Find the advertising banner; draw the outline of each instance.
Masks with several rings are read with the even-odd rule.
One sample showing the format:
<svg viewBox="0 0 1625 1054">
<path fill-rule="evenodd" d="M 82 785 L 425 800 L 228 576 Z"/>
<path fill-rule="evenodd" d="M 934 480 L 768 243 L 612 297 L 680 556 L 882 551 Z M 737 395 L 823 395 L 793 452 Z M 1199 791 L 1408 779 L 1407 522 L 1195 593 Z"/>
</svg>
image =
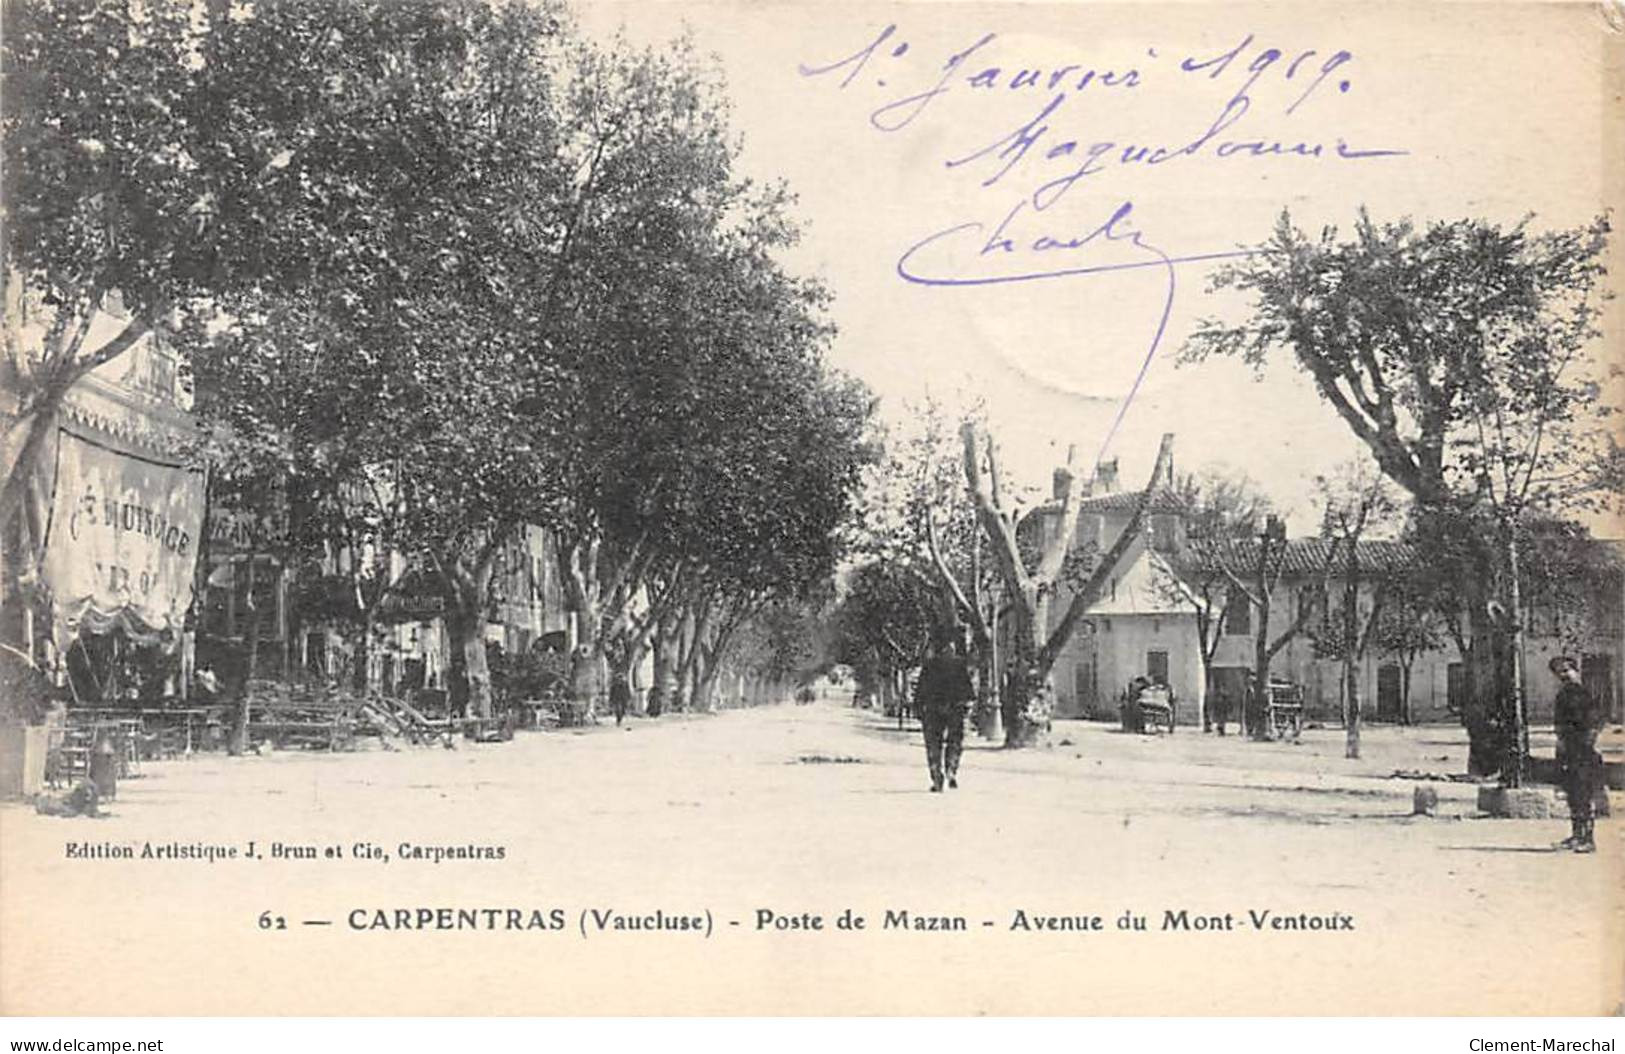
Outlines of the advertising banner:
<svg viewBox="0 0 1625 1054">
<path fill-rule="evenodd" d="M 63 428 L 59 434 L 56 482 L 48 528 L 44 569 L 46 582 L 56 599 L 59 621 L 74 625 L 89 619 L 95 629 L 116 616 L 131 631 L 145 633 L 178 630 L 190 601 L 205 503 L 204 474 L 177 463 L 124 453 Z"/>
</svg>

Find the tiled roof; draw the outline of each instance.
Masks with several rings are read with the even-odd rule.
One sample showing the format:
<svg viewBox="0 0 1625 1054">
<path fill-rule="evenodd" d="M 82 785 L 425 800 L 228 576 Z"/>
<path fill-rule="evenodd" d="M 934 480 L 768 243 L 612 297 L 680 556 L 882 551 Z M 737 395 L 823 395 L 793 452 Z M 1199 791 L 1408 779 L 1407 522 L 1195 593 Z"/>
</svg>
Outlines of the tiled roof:
<svg viewBox="0 0 1625 1054">
<path fill-rule="evenodd" d="M 1195 544 L 1178 560 L 1181 569 L 1191 571 L 1226 565 L 1237 571 L 1254 567 L 1258 559 L 1259 542 L 1255 539 L 1235 539 L 1209 545 Z M 1282 561 L 1282 572 L 1288 575 L 1319 574 L 1332 556 L 1332 542 L 1319 538 L 1301 538 L 1287 541 Z M 1361 570 L 1373 573 L 1397 573 L 1409 568 L 1413 556 L 1411 546 L 1397 541 L 1361 541 L 1357 553 Z"/>
<path fill-rule="evenodd" d="M 1108 512 L 1132 512 L 1141 495 L 1141 491 L 1121 491 L 1079 499 L 1079 514 L 1096 514 Z M 1153 492 L 1147 506 L 1148 512 L 1185 512 L 1186 507 L 1182 500 L 1172 491 L 1164 487 Z M 1058 513 L 1061 507 L 1059 501 L 1049 500 L 1035 507 L 1031 513 Z"/>
<path fill-rule="evenodd" d="M 1119 511 L 1130 512 L 1134 509 L 1141 495 L 1139 491 L 1111 493 L 1082 499 L 1079 504 L 1079 513 L 1098 513 Z M 1165 488 L 1160 488 L 1152 493 L 1147 505 L 1147 512 L 1186 512 L 1185 503 L 1173 492 Z"/>
<path fill-rule="evenodd" d="M 1236 570 L 1254 567 L 1258 558 L 1258 541 L 1250 538 L 1223 541 L 1217 547 L 1192 544 L 1176 563 L 1182 571 L 1198 570 L 1216 565 L 1218 559 Z M 1410 568 L 1415 557 L 1413 548 L 1405 542 L 1383 540 L 1359 542 L 1358 557 L 1362 571 L 1377 574 L 1403 573 Z M 1282 568 L 1287 575 L 1320 574 L 1331 555 L 1332 542 L 1318 537 L 1288 540 Z M 1625 542 L 1608 539 L 1588 539 L 1583 542 L 1589 554 L 1588 564 L 1600 572 L 1618 573 L 1625 569 Z"/>
</svg>

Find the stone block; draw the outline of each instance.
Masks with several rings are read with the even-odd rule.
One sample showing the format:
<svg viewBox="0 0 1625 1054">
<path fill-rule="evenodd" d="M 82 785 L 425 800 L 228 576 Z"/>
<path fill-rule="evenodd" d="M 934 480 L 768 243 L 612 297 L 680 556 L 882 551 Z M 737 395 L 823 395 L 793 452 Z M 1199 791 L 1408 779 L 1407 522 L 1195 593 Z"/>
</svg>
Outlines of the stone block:
<svg viewBox="0 0 1625 1054">
<path fill-rule="evenodd" d="M 45 765 L 49 742 L 49 730 L 44 726 L 30 726 L 0 723 L 0 799 L 28 798 L 40 793 L 44 784 Z"/>
<path fill-rule="evenodd" d="M 1567 809 L 1558 795 L 1548 788 L 1532 787 L 1510 788 L 1495 786 L 1479 787 L 1477 799 L 1478 811 L 1494 817 L 1529 819 L 1543 819 L 1567 816 Z"/>
<path fill-rule="evenodd" d="M 1437 791 L 1433 786 L 1423 785 L 1415 788 L 1413 792 L 1413 802 L 1412 815 L 1420 815 L 1433 816 L 1437 814 L 1439 800 Z"/>
</svg>

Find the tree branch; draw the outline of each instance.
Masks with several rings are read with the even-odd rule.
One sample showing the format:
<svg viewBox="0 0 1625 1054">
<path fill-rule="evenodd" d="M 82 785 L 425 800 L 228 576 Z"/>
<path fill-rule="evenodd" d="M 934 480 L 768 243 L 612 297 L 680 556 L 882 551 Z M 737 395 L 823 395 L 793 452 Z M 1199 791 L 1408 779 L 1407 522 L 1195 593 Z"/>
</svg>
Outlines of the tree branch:
<svg viewBox="0 0 1625 1054">
<path fill-rule="evenodd" d="M 1026 594 L 1031 588 L 1029 578 L 1020 558 L 1019 548 L 1013 527 L 997 505 L 994 495 L 981 471 L 981 453 L 979 437 L 974 423 L 966 422 L 961 429 L 963 448 L 963 465 L 967 486 L 973 500 L 977 515 L 991 546 L 1002 575 L 1013 593 Z"/>
</svg>

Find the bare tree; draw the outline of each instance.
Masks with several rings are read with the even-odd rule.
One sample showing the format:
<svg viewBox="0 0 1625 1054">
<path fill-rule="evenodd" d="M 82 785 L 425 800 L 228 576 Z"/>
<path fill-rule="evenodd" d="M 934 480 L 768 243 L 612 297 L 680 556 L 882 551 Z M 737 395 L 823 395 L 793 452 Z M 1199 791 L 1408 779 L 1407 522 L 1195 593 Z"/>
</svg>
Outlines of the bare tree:
<svg viewBox="0 0 1625 1054">
<path fill-rule="evenodd" d="M 1217 692 L 1213 663 L 1225 632 L 1231 601 L 1242 596 L 1233 587 L 1224 562 L 1234 543 L 1252 537 L 1258 522 L 1269 511 L 1269 503 L 1247 476 L 1212 468 L 1196 473 L 1186 473 L 1175 478 L 1174 491 L 1185 513 L 1187 544 L 1173 566 L 1167 567 L 1157 580 L 1157 588 L 1167 602 L 1185 605 L 1194 613 L 1207 703 L 1203 709 L 1204 732 L 1211 729 L 1211 703 Z"/>
<path fill-rule="evenodd" d="M 996 445 L 977 425 L 967 422 L 961 429 L 964 477 L 976 508 L 977 518 L 997 566 L 1010 607 L 1010 672 L 1004 684 L 1003 703 L 1007 747 L 1029 746 L 1049 727 L 1050 703 L 1045 685 L 1056 660 L 1087 609 L 1098 597 L 1117 565 L 1139 536 L 1149 499 L 1166 475 L 1172 454 L 1172 434 L 1163 436 L 1151 475 L 1123 532 L 1076 590 L 1060 620 L 1050 629 L 1051 605 L 1074 539 L 1082 490 L 1076 484 L 1072 451 L 1055 477 L 1060 508 L 1054 532 L 1040 541 L 1035 567 L 1028 568 L 1017 537 L 1017 516 L 1006 504 L 1002 469 Z"/>
<path fill-rule="evenodd" d="M 1253 680 L 1243 710 L 1243 729 L 1254 738 L 1266 738 L 1269 732 L 1266 702 L 1272 659 L 1309 625 L 1326 603 L 1327 583 L 1336 555 L 1336 544 L 1316 561 L 1308 584 L 1300 585 L 1296 595 L 1296 613 L 1283 630 L 1272 636 L 1272 621 L 1279 587 L 1288 570 L 1292 548 L 1286 537 L 1285 522 L 1273 514 L 1266 517 L 1264 529 L 1256 539 L 1217 546 L 1211 557 L 1237 594 L 1243 597 L 1253 615 L 1254 659 Z M 1301 567 L 1294 574 L 1304 573 Z"/>
<path fill-rule="evenodd" d="M 1385 574 L 1369 581 L 1368 568 L 1362 565 L 1361 541 L 1372 530 L 1382 528 L 1400 509 L 1392 487 L 1369 461 L 1354 461 L 1315 481 L 1323 502 L 1322 537 L 1330 540 L 1340 559 L 1337 566 L 1341 588 L 1340 603 L 1335 616 L 1328 612 L 1328 619 L 1316 636 L 1317 653 L 1340 661 L 1342 669 L 1342 697 L 1346 735 L 1345 756 L 1353 760 L 1360 756 L 1361 712 L 1359 666 L 1374 639 L 1389 580 Z M 1373 585 L 1369 598 L 1362 600 L 1362 586 Z"/>
<path fill-rule="evenodd" d="M 1608 292 L 1604 279 L 1610 223 L 1605 216 L 1579 228 L 1536 233 L 1523 224 L 1507 229 L 1482 220 L 1377 223 L 1362 210 L 1350 239 L 1328 226 L 1316 237 L 1298 230 L 1285 212 L 1258 252 L 1214 272 L 1213 285 L 1251 294 L 1255 311 L 1240 325 L 1213 319 L 1196 328 L 1182 355 L 1189 362 L 1215 354 L 1236 356 L 1260 367 L 1276 349 L 1288 351 L 1389 477 L 1414 499 L 1429 564 L 1442 569 L 1461 595 L 1454 609 L 1468 680 L 1463 718 L 1470 736 L 1470 769 L 1516 786 L 1522 779 L 1528 742 L 1521 682 L 1519 537 L 1528 532 L 1527 517 L 1617 506 L 1625 465 L 1609 400 L 1597 398 L 1606 379 L 1598 323 Z"/>
</svg>

